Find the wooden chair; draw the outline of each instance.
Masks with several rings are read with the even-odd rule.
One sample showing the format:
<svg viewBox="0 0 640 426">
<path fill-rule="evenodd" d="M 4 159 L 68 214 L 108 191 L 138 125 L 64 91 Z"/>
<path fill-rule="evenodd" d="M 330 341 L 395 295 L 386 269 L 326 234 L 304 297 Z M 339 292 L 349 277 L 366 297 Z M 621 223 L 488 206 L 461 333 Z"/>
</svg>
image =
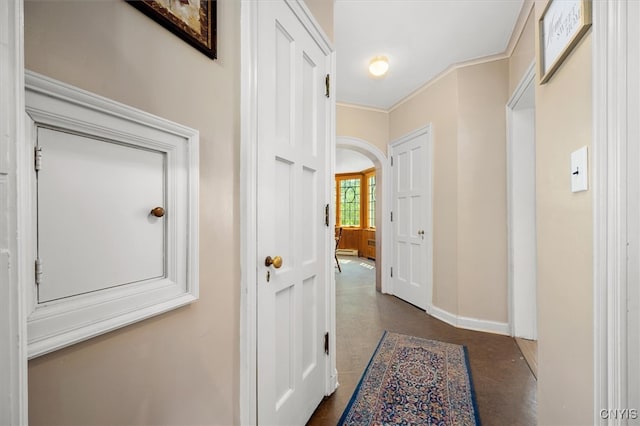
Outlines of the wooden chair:
<svg viewBox="0 0 640 426">
<path fill-rule="evenodd" d="M 344 228 L 340 227 L 338 233 L 339 234 L 335 237 L 336 245 L 335 243 L 334 257 L 339 271 L 341 274 L 341 268 L 337 254 L 338 247 L 342 236 L 343 229 Z"/>
</svg>

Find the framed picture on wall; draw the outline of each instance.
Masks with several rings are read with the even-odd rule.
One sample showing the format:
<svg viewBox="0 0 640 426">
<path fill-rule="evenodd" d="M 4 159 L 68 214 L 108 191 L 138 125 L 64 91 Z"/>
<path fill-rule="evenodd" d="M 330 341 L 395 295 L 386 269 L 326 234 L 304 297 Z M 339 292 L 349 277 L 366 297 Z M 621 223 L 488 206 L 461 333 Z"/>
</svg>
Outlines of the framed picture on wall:
<svg viewBox="0 0 640 426">
<path fill-rule="evenodd" d="M 216 59 L 216 0 L 125 0 L 130 4 L 212 59 Z"/>
<path fill-rule="evenodd" d="M 539 29 L 540 45 L 538 59 L 540 81 L 541 85 L 548 81 L 575 47 L 590 27 L 592 23 L 591 0 L 549 0 L 539 20 Z"/>
</svg>

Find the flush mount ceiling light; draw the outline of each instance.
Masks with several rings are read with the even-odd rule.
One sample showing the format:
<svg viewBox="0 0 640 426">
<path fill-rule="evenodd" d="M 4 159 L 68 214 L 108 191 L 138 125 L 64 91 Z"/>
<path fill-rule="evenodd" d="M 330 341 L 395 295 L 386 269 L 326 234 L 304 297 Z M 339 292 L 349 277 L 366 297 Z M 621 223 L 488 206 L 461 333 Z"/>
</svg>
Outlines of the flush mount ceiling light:
<svg viewBox="0 0 640 426">
<path fill-rule="evenodd" d="M 380 77 L 385 75 L 388 70 L 389 66 L 388 58 L 385 56 L 376 56 L 370 61 L 369 66 L 369 70 L 370 74 L 376 77 Z"/>
</svg>

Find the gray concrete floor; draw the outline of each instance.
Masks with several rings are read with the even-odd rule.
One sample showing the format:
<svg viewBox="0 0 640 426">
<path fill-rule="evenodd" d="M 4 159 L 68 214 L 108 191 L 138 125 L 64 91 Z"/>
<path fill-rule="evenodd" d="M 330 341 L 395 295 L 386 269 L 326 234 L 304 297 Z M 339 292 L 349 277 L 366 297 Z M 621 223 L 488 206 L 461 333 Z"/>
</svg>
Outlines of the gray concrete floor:
<svg viewBox="0 0 640 426">
<path fill-rule="evenodd" d="M 339 387 L 331 396 L 325 398 L 311 418 L 307 425 L 335 425 L 343 412 L 384 330 L 467 346 L 481 422 L 485 425 L 536 425 L 536 381 L 513 338 L 494 334 L 470 331 L 456 328 L 434 318 L 412 305 L 392 296 L 384 295 L 375 291 L 375 274 L 370 261 L 354 257 L 341 257 L 342 274 L 336 269 L 337 363 Z"/>
</svg>

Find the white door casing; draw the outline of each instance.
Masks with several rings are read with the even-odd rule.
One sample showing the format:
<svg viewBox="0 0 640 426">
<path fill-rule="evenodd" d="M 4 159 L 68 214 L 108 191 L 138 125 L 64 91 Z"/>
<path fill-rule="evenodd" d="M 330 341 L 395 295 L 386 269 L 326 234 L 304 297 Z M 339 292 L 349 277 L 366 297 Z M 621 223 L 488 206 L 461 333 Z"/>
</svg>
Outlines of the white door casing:
<svg viewBox="0 0 640 426">
<path fill-rule="evenodd" d="M 243 303 L 243 331 L 249 331 L 242 348 L 243 383 L 242 424 L 304 424 L 326 393 L 331 392 L 332 358 L 324 353 L 324 334 L 333 328 L 331 296 L 333 289 L 331 255 L 332 221 L 325 225 L 325 207 L 330 199 L 330 162 L 333 145 L 334 100 L 325 96 L 325 76 L 331 72 L 333 55 L 303 2 L 281 0 L 273 2 L 243 2 L 243 23 L 249 26 L 243 41 L 243 111 L 255 118 L 243 125 L 243 186 L 249 190 L 245 201 L 249 208 L 243 216 L 243 254 L 253 256 L 243 262 L 246 275 L 246 296 Z M 282 258 L 282 267 L 266 266 L 266 256 Z M 250 364 L 252 350 L 255 350 L 255 370 Z M 255 236 L 255 246 L 251 248 L 251 233 Z M 253 399 L 250 394 L 252 386 L 256 393 Z"/>
<path fill-rule="evenodd" d="M 0 2 L 0 84 L 0 158 L 0 243 L 0 424 L 21 425 L 28 425 L 27 366 L 27 356 L 26 307 L 24 294 L 20 286 L 29 270 L 29 266 L 25 259 L 25 236 L 16 231 L 24 220 L 23 207 L 25 201 L 25 182 L 20 181 L 17 171 L 23 157 L 27 154 L 21 147 L 20 142 L 24 140 L 24 38 L 23 34 L 24 10 L 22 0 Z"/>
<path fill-rule="evenodd" d="M 393 250 L 391 278 L 393 294 L 402 299 L 425 310 L 430 309 L 432 302 L 432 243 L 433 239 L 432 226 L 432 202 L 431 127 L 427 126 L 406 135 L 390 144 L 392 168 L 392 240 Z"/>
<path fill-rule="evenodd" d="M 636 2 L 593 2 L 593 91 L 594 127 L 591 156 L 593 191 L 593 281 L 594 321 L 594 424 L 607 425 L 640 424 L 640 366 L 638 362 L 640 355 L 640 290 L 637 283 L 640 277 L 640 173 L 638 169 L 640 128 L 640 85 L 637 76 L 640 71 L 640 5 Z"/>
<path fill-rule="evenodd" d="M 628 247 L 627 304 L 627 407 L 636 409 L 635 418 L 630 418 L 629 424 L 640 425 L 640 249 L 640 171 L 638 166 L 640 162 L 640 148 L 638 142 L 640 135 L 640 83 L 636 77 L 640 72 L 640 7 L 639 2 L 628 2 L 627 8 L 628 52 L 627 64 L 628 85 L 627 89 L 628 97 L 627 104 L 629 109 L 628 116 L 627 177 L 628 181 L 627 190 Z"/>
<path fill-rule="evenodd" d="M 537 339 L 537 282 L 536 277 L 537 265 L 536 258 L 535 173 L 535 63 L 532 63 L 506 106 L 507 124 L 507 142 L 508 246 L 509 315 L 512 335 L 533 340 Z"/>
<path fill-rule="evenodd" d="M 381 271 L 389 271 L 389 267 L 391 260 L 391 225 L 389 221 L 390 213 L 390 164 L 385 154 L 373 145 L 361 139 L 343 136 L 337 136 L 336 148 L 349 149 L 364 155 L 372 161 L 376 168 L 376 257 L 376 288 L 380 279 L 380 286 L 379 290 L 383 293 L 389 293 L 389 285 L 390 275 Z"/>
</svg>

